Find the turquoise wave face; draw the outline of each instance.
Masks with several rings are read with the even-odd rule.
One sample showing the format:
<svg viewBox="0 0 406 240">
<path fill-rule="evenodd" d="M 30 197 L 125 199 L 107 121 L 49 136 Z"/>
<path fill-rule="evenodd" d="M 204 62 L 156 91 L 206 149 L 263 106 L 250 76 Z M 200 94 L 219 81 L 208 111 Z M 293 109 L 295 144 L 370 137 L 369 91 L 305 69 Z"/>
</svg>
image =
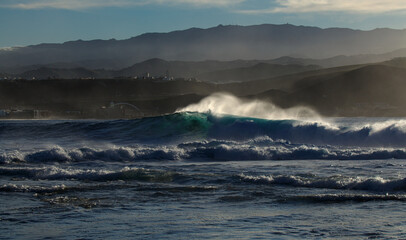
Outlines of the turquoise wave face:
<svg viewBox="0 0 406 240">
<path fill-rule="evenodd" d="M 242 142 L 264 137 L 277 141 L 283 141 L 295 144 L 304 144 L 364 147 L 406 147 L 406 120 L 402 119 L 329 119 L 321 121 L 281 120 L 272 120 L 224 115 L 214 115 L 210 113 L 204 113 L 182 112 L 163 116 L 149 118 L 130 120 L 100 121 L 6 121 L 0 122 L 0 136 L 3 141 L 22 139 L 29 141 L 47 141 L 56 143 L 65 142 L 72 142 L 81 140 L 106 142 L 119 145 L 136 143 L 176 144 L 194 141 L 211 141 L 215 140 L 236 141 Z"/>
</svg>

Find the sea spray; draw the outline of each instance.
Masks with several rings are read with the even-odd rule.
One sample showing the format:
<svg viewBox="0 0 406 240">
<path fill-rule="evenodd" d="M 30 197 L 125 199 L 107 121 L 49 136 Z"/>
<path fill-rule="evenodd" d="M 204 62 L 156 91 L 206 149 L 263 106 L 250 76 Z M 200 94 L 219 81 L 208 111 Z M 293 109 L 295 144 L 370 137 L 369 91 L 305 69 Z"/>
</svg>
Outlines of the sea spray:
<svg viewBox="0 0 406 240">
<path fill-rule="evenodd" d="M 279 107 L 272 103 L 258 100 L 244 100 L 227 93 L 215 93 L 203 99 L 198 103 L 189 105 L 183 108 L 178 109 L 177 112 L 196 112 L 205 113 L 209 112 L 213 114 L 223 114 L 247 117 L 266 119 L 271 120 L 294 119 L 320 119 L 320 115 L 315 111 L 308 107 L 299 106 L 285 109 Z"/>
</svg>

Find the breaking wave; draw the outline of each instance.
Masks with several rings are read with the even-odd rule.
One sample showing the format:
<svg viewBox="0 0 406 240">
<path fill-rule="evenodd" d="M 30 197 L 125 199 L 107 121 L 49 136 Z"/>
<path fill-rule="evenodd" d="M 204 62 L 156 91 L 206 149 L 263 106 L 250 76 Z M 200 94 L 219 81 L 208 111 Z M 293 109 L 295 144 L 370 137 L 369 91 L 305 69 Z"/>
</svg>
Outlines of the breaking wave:
<svg viewBox="0 0 406 240">
<path fill-rule="evenodd" d="M 183 112 L 164 116 L 134 120 L 99 121 L 46 122 L 0 122 L 0 136 L 4 140 L 11 140 L 17 138 L 23 138 L 29 140 L 45 140 L 49 139 L 55 142 L 70 141 L 78 139 L 123 144 L 139 142 L 148 143 L 157 143 L 183 142 L 193 140 L 226 140 L 245 141 L 261 137 L 268 137 L 275 140 L 285 140 L 294 143 L 325 145 L 386 147 L 406 147 L 406 120 L 402 119 L 395 120 L 391 119 L 372 122 L 363 122 L 357 119 L 352 122 L 317 121 L 299 120 L 272 120 L 226 115 L 214 115 L 210 113 L 195 113 Z"/>
<path fill-rule="evenodd" d="M 122 180 L 127 181 L 134 180 L 152 182 L 171 182 L 176 177 L 176 173 L 164 171 L 151 170 L 142 168 L 132 168 L 126 167 L 122 169 L 118 170 L 83 169 L 73 168 L 64 168 L 56 166 L 46 166 L 42 167 L 0 167 L 0 175 L 5 176 L 9 176 L 22 177 L 37 180 L 69 180 L 102 181 L 113 181 Z M 13 186 L 4 186 L 1 188 L 13 188 Z M 64 188 L 64 186 L 58 186 L 58 188 Z M 21 187 L 23 191 L 25 187 Z"/>
<path fill-rule="evenodd" d="M 315 111 L 308 107 L 302 107 L 302 106 L 283 109 L 271 103 L 258 100 L 243 100 L 226 93 L 216 93 L 203 99 L 199 102 L 177 110 L 177 112 L 210 112 L 217 115 L 231 115 L 266 119 L 271 120 L 296 119 L 303 118 L 320 119 L 320 115 Z"/>
<path fill-rule="evenodd" d="M 285 185 L 293 187 L 321 188 L 330 189 L 355 190 L 361 190 L 381 192 L 406 191 L 406 178 L 390 180 L 379 177 L 372 178 L 352 177 L 337 176 L 323 177 L 319 177 L 315 176 L 309 177 L 290 175 L 263 175 L 257 176 L 241 174 L 238 176 L 241 180 L 241 181 L 259 184 L 272 185 Z"/>
<path fill-rule="evenodd" d="M 177 161 L 186 160 L 191 161 L 195 160 L 200 161 L 227 161 L 260 160 L 301 160 L 314 159 L 337 160 L 362 160 L 385 159 L 406 159 L 406 150 L 393 148 L 338 148 L 330 146 L 321 146 L 298 144 L 268 140 L 257 140 L 243 142 L 229 141 L 204 141 L 184 143 L 176 145 L 164 146 L 149 146 L 143 145 L 128 147 L 111 147 L 104 149 L 86 147 L 82 148 L 67 149 L 59 146 L 44 150 L 40 150 L 28 153 L 15 151 L 4 153 L 0 155 L 0 164 L 5 164 L 25 162 L 30 163 L 54 163 L 95 161 L 116 162 L 159 161 Z"/>
<path fill-rule="evenodd" d="M 330 159 L 352 160 L 357 159 L 406 159 L 406 119 L 379 119 L 375 120 L 345 119 L 325 121 L 295 120 L 272 120 L 226 115 L 214 115 L 210 113 L 195 113 L 183 112 L 164 116 L 134 120 L 98 121 L 0 121 L 0 164 L 20 162 L 42 163 L 49 162 L 76 162 L 93 160 L 108 161 L 193 160 L 219 160 L 223 161 L 248 160 Z M 14 146 L 21 141 L 27 148 Z"/>
</svg>

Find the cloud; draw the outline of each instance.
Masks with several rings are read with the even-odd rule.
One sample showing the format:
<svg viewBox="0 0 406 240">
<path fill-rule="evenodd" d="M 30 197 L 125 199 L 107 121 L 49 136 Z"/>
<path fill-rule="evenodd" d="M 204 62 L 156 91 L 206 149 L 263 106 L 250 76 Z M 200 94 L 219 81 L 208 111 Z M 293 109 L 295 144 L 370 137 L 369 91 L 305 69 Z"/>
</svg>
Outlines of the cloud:
<svg viewBox="0 0 406 240">
<path fill-rule="evenodd" d="M 406 0 L 275 0 L 271 2 L 273 2 L 276 6 L 268 8 L 247 10 L 241 10 L 237 12 L 242 13 L 250 14 L 271 13 L 300 13 L 323 12 L 339 12 L 362 13 L 383 13 L 401 11 L 406 11 Z"/>
<path fill-rule="evenodd" d="M 57 9 L 76 10 L 93 8 L 112 7 L 120 7 L 139 6 L 152 4 L 179 5 L 189 5 L 197 7 L 222 7 L 234 5 L 242 2 L 247 0 L 6 0 L 2 2 L 4 3 L 0 3 L 0 7 L 23 9 L 29 10 L 34 9 L 44 9 L 48 8 Z"/>
<path fill-rule="evenodd" d="M 125 7 L 149 5 L 153 4 L 158 5 L 204 7 L 215 7 L 228 9 L 238 13 L 251 14 L 284 13 L 300 13 L 323 12 L 342 12 L 365 13 L 383 13 L 401 11 L 406 11 L 406 0 L 269 0 L 265 1 L 253 0 L 0 0 L 0 7 L 23 9 L 29 10 L 32 9 L 44 9 L 49 8 L 56 9 L 77 10 L 93 8 L 112 7 Z M 258 7 L 259 2 L 261 7 Z"/>
<path fill-rule="evenodd" d="M 248 0 L 150 0 L 146 2 L 148 2 L 152 3 L 171 4 L 185 4 L 199 6 L 212 6 L 223 7 L 228 6 L 235 5 Z"/>
</svg>

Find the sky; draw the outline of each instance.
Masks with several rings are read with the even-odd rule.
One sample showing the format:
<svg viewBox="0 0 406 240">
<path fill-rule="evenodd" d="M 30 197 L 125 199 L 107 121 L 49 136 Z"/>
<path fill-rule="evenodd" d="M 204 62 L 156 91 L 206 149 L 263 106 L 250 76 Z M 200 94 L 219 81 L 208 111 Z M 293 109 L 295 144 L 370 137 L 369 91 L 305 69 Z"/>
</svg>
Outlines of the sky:
<svg viewBox="0 0 406 240">
<path fill-rule="evenodd" d="M 187 29 L 192 27 L 209 28 L 220 24 L 227 25 L 252 25 L 268 23 L 273 24 L 283 24 L 288 23 L 296 25 L 315 26 L 323 28 L 338 27 L 366 30 L 385 27 L 397 29 L 406 29 L 406 0 L 0 0 L 0 48 L 4 48 L 16 46 L 24 46 L 42 43 L 59 43 L 80 39 L 84 40 L 101 39 L 125 39 L 149 32 L 167 32 Z"/>
</svg>

